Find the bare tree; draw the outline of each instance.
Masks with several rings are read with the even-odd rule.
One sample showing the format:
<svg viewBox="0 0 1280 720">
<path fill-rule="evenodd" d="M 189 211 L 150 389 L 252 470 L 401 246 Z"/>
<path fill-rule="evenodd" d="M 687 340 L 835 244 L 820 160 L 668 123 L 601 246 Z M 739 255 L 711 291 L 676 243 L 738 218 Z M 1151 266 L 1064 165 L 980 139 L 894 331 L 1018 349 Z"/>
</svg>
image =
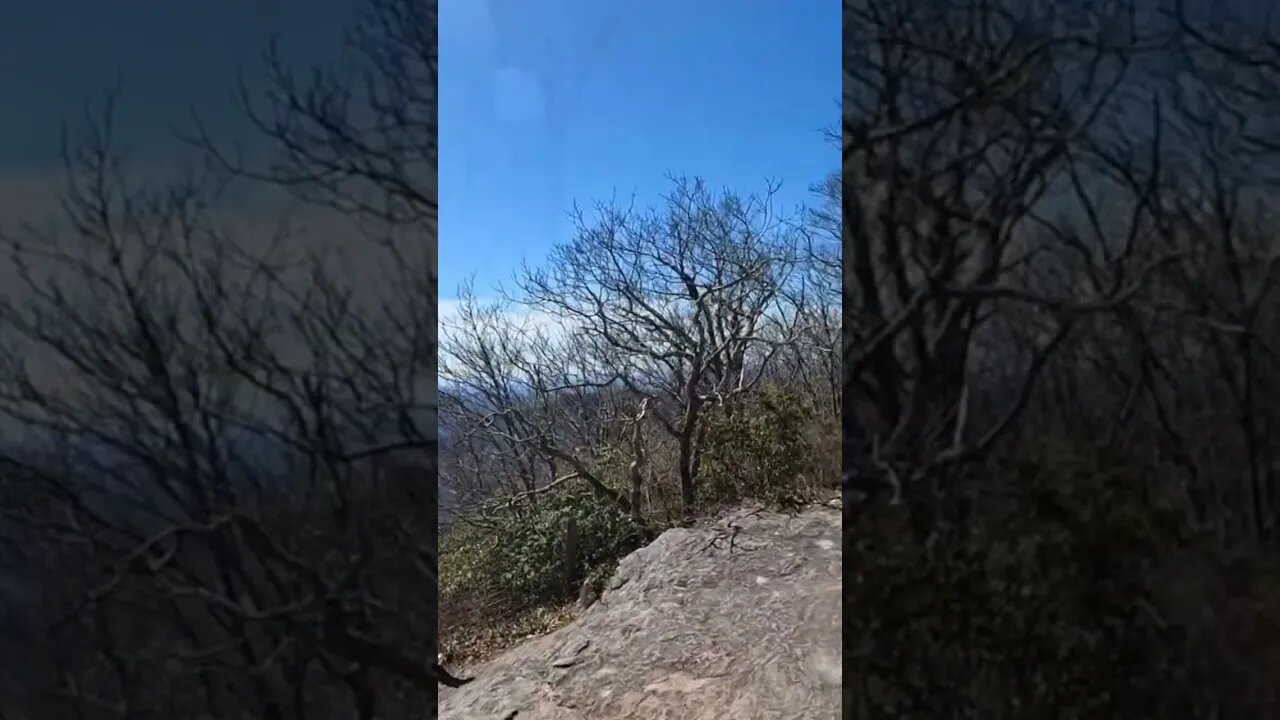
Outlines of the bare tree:
<svg viewBox="0 0 1280 720">
<path fill-rule="evenodd" d="M 246 697 L 189 684 L 214 672 L 252 690 L 253 706 L 266 718 L 313 711 L 298 705 L 320 664 L 335 682 L 348 663 L 406 674 L 401 652 L 385 640 L 347 641 L 416 615 L 405 597 L 408 586 L 431 587 L 435 570 L 424 502 L 407 504 L 378 461 L 393 455 L 415 456 L 423 474 L 430 472 L 432 439 L 420 430 L 429 420 L 420 382 L 394 382 L 424 361 L 425 343 L 416 354 L 386 354 L 382 328 L 356 313 L 341 282 L 318 255 L 305 265 L 281 263 L 270 252 L 255 252 L 218 230 L 195 183 L 150 192 L 131 188 L 110 145 L 109 114 L 68 150 L 67 228 L 48 232 L 32 227 L 2 237 L 22 281 L 0 306 L 10 344 L 0 402 L 5 418 L 24 427 L 23 447 L 48 449 L 44 457 L 7 448 L 4 460 L 11 483 L 28 485 L 40 504 L 14 507 L 12 519 L 57 560 L 62 546 L 95 548 L 94 556 L 68 575 L 86 589 L 53 628 L 67 639 L 101 624 L 104 634 L 94 649 L 118 677 L 105 687 L 87 654 L 67 670 L 67 692 L 80 701 L 115 708 L 121 717 L 169 716 L 176 711 L 159 687 L 143 688 L 138 672 L 167 678 L 173 693 L 200 693 L 206 707 L 239 713 Z M 390 557 L 420 559 L 420 576 L 387 566 Z M 416 623 L 422 642 L 431 643 L 430 623 Z M 418 683 L 435 689 L 425 660 Z M 116 636 L 132 625 L 140 636 Z"/>
<path fill-rule="evenodd" d="M 245 90 L 244 107 L 279 152 L 279 162 L 252 168 L 198 129 L 195 139 L 214 161 L 210 175 L 148 187 L 135 184 L 113 144 L 111 102 L 63 144 L 68 182 L 61 223 L 8 227 L 0 237 L 19 282 L 0 291 L 0 411 L 7 442 L 0 452 L 7 540 L 20 551 L 16 581 L 48 592 L 44 604 L 25 608 L 23 618 L 48 630 L 47 642 L 26 644 L 33 674 L 4 706 L 40 716 L 326 718 L 387 712 L 398 703 L 434 707 L 439 669 L 435 664 L 436 533 L 435 452 L 436 23 L 434 1 L 376 0 L 349 38 L 356 63 L 315 71 L 309 84 L 269 53 L 266 114 Z M 355 220 L 374 262 L 353 269 L 350 255 L 317 246 L 282 222 L 274 237 L 243 237 L 224 230 L 215 211 L 221 188 L 245 180 L 271 183 Z M 359 274 L 378 277 L 374 294 Z"/>
<path fill-rule="evenodd" d="M 459 297 L 457 319 L 444 325 L 445 337 L 441 347 L 441 371 L 444 420 L 457 434 L 450 445 L 456 450 L 465 450 L 467 457 L 455 459 L 453 487 L 470 487 L 470 503 L 486 500 L 494 488 L 518 479 L 515 487 L 508 487 L 510 502 L 526 500 L 535 505 L 539 495 L 571 479 L 587 483 L 599 498 L 632 514 L 639 511 L 590 469 L 591 455 L 607 438 L 611 407 L 618 396 L 610 387 L 584 378 L 584 363 L 576 335 L 557 337 L 507 300 L 484 304 L 468 289 Z"/>
<path fill-rule="evenodd" d="M 572 335 L 588 365 L 574 370 L 582 376 L 578 382 L 602 387 L 617 382 L 638 396 L 652 399 L 649 412 L 679 444 L 678 468 L 685 511 L 695 507 L 702 409 L 709 403 L 723 403 L 754 387 L 780 349 L 792 340 L 796 314 L 785 304 L 782 291 L 796 265 L 792 225 L 776 214 L 768 195 L 743 199 L 729 194 L 715 196 L 700 181 L 677 179 L 664 211 L 644 213 L 618 206 L 602 205 L 591 222 L 579 211 L 577 237 L 557 247 L 545 268 L 527 268 L 519 282 L 529 307 L 557 318 Z"/>
<path fill-rule="evenodd" d="M 1028 264 L 1056 246 L 1081 247 L 1074 229 L 1054 222 L 1044 211 L 1053 204 L 1078 203 L 1086 217 L 1096 217 L 1095 196 L 1107 173 L 1094 171 L 1118 141 L 1108 129 L 1127 98 L 1118 92 L 1143 45 L 1130 7 L 1121 1 L 1087 9 L 941 2 L 908 3 L 874 1 L 845 3 L 856 55 L 846 58 L 845 174 L 857 184 L 844 192 L 844 234 L 851 265 L 845 278 L 851 336 L 845 364 L 856 407 L 847 415 L 846 444 L 866 456 L 874 445 L 881 461 L 938 462 L 981 454 L 1014 425 L 1049 359 L 1089 315 L 1120 312 L 1177 253 L 1153 253 L 1152 206 L 1142 202 L 1131 204 L 1128 227 L 1093 225 L 1092 246 L 1078 257 L 1092 283 L 1047 292 L 1019 281 Z M 983 323 L 1009 304 L 1023 306 L 1042 329 L 1013 383 L 1004 408 L 993 413 L 985 427 L 966 426 L 970 393 L 965 372 L 976 363 L 1008 361 L 975 357 Z M 1125 189 L 1144 178 L 1131 176 L 1111 183 Z"/>
<path fill-rule="evenodd" d="M 778 364 L 788 369 L 789 379 L 804 386 L 815 407 L 836 417 L 841 413 L 842 317 L 837 301 L 841 294 L 843 268 L 841 244 L 842 177 L 835 172 L 810 189 L 817 199 L 817 207 L 810 209 L 801 229 L 802 243 L 797 259 L 797 273 L 781 292 L 797 315 L 796 341 L 788 347 L 785 357 Z"/>
<path fill-rule="evenodd" d="M 878 620 L 888 639 L 864 656 L 866 674 L 913 689 L 894 708 L 874 707 L 865 690 L 850 693 L 860 714 L 945 711 L 956 716 L 1037 716 L 1085 693 L 1096 703 L 1116 702 L 1120 692 L 1094 673 L 1061 687 L 1048 676 L 1069 673 L 1061 656 L 1052 669 L 1027 662 L 1015 643 L 987 645 L 976 629 L 984 591 L 999 594 L 999 582 L 964 564 L 1003 551 L 1001 532 L 1014 544 L 1063 532 L 1074 542 L 1124 553 L 1094 510 L 1077 517 L 1042 494 L 1081 492 L 1080 478 L 1057 467 L 1087 457 L 1087 474 L 1124 477 L 1088 488 L 1089 502 L 1173 524 L 1173 536 L 1146 528 L 1144 555 L 1123 562 L 1175 567 L 1188 554 L 1203 553 L 1215 569 L 1178 574 L 1176 593 L 1118 567 L 1108 571 L 1128 583 L 1121 615 L 1139 633 L 1114 642 L 1176 660 L 1156 662 L 1134 656 L 1131 697 L 1159 697 L 1170 676 L 1181 678 L 1180 709 L 1162 705 L 1151 716 L 1263 715 L 1276 705 L 1275 692 L 1220 642 L 1235 615 L 1231 593 L 1244 593 L 1274 550 L 1277 505 L 1274 454 L 1263 439 L 1274 422 L 1276 253 L 1274 234 L 1276 32 L 1273 12 L 1240 4 L 1054 3 L 846 1 L 843 233 L 845 268 L 845 448 L 854 479 L 883 479 L 904 507 L 854 516 L 859 539 L 891 527 L 897 536 L 876 550 L 911 567 L 869 558 L 864 567 L 905 588 L 913 582 L 947 583 L 968 600 L 955 628 L 954 667 L 939 646 L 910 651 L 931 660 L 888 659 L 910 631 Z M 1193 618 L 1172 608 L 1168 596 L 1207 585 L 1212 619 Z M 1107 582 L 1078 578 L 1082 592 L 1105 594 Z M 963 682 L 942 681 L 950 666 L 962 670 Z M 942 603 L 917 611 L 929 624 Z M 1088 604 L 1085 619 L 1106 611 Z M 881 632 L 864 623 L 859 636 Z M 1081 656 L 1082 674 L 1096 663 Z"/>
<path fill-rule="evenodd" d="M 429 228 L 433 234 L 438 211 L 436 187 L 438 98 L 437 3 L 430 0 L 366 0 L 364 18 L 347 35 L 348 54 L 339 66 L 313 68 L 307 76 L 289 67 L 274 46 L 266 55 L 266 90 L 258 94 L 242 81 L 239 96 L 240 109 L 280 153 L 263 167 L 246 161 L 213 138 L 197 117 L 191 140 L 222 168 L 287 190 L 303 201 L 323 205 L 385 225 Z"/>
</svg>

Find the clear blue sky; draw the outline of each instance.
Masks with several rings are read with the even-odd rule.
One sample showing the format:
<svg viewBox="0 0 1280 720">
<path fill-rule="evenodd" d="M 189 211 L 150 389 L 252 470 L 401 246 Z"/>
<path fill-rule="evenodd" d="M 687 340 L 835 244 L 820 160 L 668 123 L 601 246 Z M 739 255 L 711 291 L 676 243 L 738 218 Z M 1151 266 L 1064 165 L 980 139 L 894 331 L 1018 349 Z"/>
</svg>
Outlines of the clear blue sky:
<svg viewBox="0 0 1280 720">
<path fill-rule="evenodd" d="M 440 155 L 440 293 L 446 299 L 474 272 L 479 291 L 508 278 L 523 257 L 539 262 L 553 243 L 566 240 L 571 228 L 565 214 L 575 199 L 584 206 L 615 193 L 647 204 L 658 201 L 666 172 L 703 176 L 713 184 L 747 192 L 761 189 L 767 177 L 784 181 L 783 199 L 788 205 L 808 200 L 807 186 L 838 167 L 837 148 L 823 140 L 821 129 L 833 127 L 839 113 L 841 31 L 840 4 L 834 0 L 657 0 L 642 2 L 605 2 L 594 0 L 441 0 Z"/>
</svg>

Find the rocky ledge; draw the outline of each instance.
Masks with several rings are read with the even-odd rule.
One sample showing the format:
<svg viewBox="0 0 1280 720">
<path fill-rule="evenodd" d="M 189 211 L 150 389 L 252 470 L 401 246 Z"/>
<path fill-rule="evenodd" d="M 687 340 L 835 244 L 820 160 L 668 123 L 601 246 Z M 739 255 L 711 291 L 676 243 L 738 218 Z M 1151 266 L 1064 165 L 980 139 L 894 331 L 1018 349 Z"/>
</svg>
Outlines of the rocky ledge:
<svg viewBox="0 0 1280 720">
<path fill-rule="evenodd" d="M 623 560 L 602 596 L 569 625 L 517 647 L 466 672 L 476 680 L 458 689 L 441 688 L 439 717 L 445 720 L 612 720 L 618 719 L 673 720 L 833 719 L 839 717 L 841 690 L 841 517 L 838 509 L 816 506 L 791 515 L 752 509 L 738 509 L 700 527 L 672 529 Z"/>
</svg>

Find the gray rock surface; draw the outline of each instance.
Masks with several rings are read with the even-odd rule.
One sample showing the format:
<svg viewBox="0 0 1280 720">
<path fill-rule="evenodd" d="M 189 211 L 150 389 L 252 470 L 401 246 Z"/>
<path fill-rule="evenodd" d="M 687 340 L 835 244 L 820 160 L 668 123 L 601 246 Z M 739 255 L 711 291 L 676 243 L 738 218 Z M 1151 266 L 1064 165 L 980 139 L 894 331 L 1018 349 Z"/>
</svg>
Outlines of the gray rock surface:
<svg viewBox="0 0 1280 720">
<path fill-rule="evenodd" d="M 601 597 L 570 624 L 545 636 L 534 638 L 488 662 L 464 671 L 476 681 L 457 689 L 441 688 L 439 717 L 445 720 L 610 720 L 629 718 L 649 720 L 751 720 L 755 719 L 822 720 L 839 718 L 841 691 L 841 516 L 837 509 L 816 507 L 792 516 L 747 509 L 733 511 L 702 527 L 670 529 L 649 545 L 625 558 Z"/>
</svg>

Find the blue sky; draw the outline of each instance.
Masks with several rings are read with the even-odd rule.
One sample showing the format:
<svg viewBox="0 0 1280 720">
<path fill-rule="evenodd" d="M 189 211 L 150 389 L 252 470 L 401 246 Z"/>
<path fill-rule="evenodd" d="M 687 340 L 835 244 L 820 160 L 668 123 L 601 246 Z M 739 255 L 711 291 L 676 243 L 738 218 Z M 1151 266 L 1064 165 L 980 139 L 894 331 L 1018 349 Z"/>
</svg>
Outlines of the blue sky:
<svg viewBox="0 0 1280 720">
<path fill-rule="evenodd" d="M 575 200 L 585 206 L 614 194 L 650 205 L 666 188 L 664 172 L 703 176 L 714 185 L 747 192 L 763 189 L 766 177 L 784 181 L 782 201 L 790 205 L 808 200 L 807 186 L 838 167 L 837 148 L 824 141 L 820 130 L 833 125 L 839 113 L 840 4 L 831 0 L 657 0 L 625 3 L 594 0 L 441 0 L 440 265 L 442 299 L 451 297 L 459 284 L 474 273 L 479 292 L 508 279 L 522 258 L 540 262 L 555 242 L 567 240 L 572 229 L 565 213 Z"/>
</svg>

